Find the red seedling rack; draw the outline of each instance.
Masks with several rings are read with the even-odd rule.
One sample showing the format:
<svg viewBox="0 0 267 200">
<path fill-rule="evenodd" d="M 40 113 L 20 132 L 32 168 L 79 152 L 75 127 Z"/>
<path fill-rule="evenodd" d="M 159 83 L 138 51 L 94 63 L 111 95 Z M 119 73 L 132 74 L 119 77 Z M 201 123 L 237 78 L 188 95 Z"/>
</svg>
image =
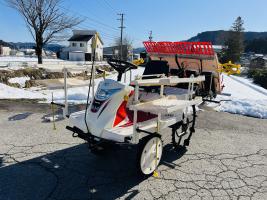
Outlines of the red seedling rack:
<svg viewBox="0 0 267 200">
<path fill-rule="evenodd" d="M 198 56 L 196 55 L 203 56 L 214 56 L 214 50 L 212 46 L 211 42 L 157 42 L 145 41 L 143 43 L 146 49 L 147 53 L 152 54 L 156 54 L 175 55 L 186 55 L 188 56 L 193 55 Z"/>
</svg>

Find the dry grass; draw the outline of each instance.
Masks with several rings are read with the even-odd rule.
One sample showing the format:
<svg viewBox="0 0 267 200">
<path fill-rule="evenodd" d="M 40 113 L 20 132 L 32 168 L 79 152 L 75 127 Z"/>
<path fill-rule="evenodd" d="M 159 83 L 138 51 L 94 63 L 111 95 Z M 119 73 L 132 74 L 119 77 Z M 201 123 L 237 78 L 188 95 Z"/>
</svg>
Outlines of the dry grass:
<svg viewBox="0 0 267 200">
<path fill-rule="evenodd" d="M 20 87 L 20 85 L 16 83 L 10 83 L 7 81 L 11 78 L 18 77 L 30 77 L 30 80 L 25 82 L 25 88 L 29 88 L 34 86 L 38 86 L 40 84 L 37 80 L 57 79 L 61 79 L 64 78 L 64 74 L 60 72 L 49 72 L 42 68 L 36 68 L 26 67 L 26 68 L 15 70 L 0 70 L 0 82 L 8 85 L 14 87 Z M 88 80 L 90 77 L 90 73 L 83 72 L 78 74 L 73 74 L 69 72 L 68 73 L 68 78 L 72 78 L 74 77 L 81 80 Z M 104 70 L 108 72 L 110 72 L 115 71 L 110 66 L 106 65 L 107 66 L 103 66 L 99 67 L 99 69 Z M 102 74 L 96 74 L 95 77 L 96 78 L 102 77 Z"/>
</svg>

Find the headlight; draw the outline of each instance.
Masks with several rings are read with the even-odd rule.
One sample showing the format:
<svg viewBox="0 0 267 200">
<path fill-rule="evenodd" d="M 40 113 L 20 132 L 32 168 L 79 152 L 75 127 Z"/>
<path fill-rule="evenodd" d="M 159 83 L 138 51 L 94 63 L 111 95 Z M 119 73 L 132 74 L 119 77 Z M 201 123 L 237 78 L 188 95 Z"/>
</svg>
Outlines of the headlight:
<svg viewBox="0 0 267 200">
<path fill-rule="evenodd" d="M 99 89 L 97 92 L 96 97 L 98 100 L 105 100 L 111 97 L 112 95 L 121 90 L 122 89 L 111 89 L 107 90 L 103 89 Z"/>
</svg>

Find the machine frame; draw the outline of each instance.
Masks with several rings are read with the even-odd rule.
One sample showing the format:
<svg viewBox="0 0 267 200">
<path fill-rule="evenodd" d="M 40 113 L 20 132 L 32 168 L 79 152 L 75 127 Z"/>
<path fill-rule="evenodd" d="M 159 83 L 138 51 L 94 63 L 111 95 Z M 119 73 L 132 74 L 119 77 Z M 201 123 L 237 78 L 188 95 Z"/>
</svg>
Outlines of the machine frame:
<svg viewBox="0 0 267 200">
<path fill-rule="evenodd" d="M 124 61 L 111 59 L 108 62 L 118 73 L 117 81 L 105 79 L 99 84 L 96 95 L 93 90 L 93 98 L 89 102 L 91 83 L 94 83 L 94 61 L 91 70 L 91 76 L 88 94 L 86 110 L 69 115 L 71 126 L 65 127 L 73 133 L 73 137 L 78 137 L 87 141 L 92 152 L 95 153 L 106 148 L 103 144 L 112 142 L 118 144 L 137 145 L 139 149 L 138 158 L 138 170 L 145 176 L 153 174 L 157 176 L 156 170 L 160 162 L 163 148 L 162 137 L 166 128 L 171 128 L 172 140 L 174 147 L 188 146 L 193 133 L 195 132 L 196 110 L 196 106 L 203 102 L 203 98 L 197 94 L 196 90 L 201 84 L 205 80 L 205 76 L 200 75 L 196 77 L 192 74 L 188 77 L 170 76 L 167 77 L 166 74 L 150 74 L 141 76 L 131 82 L 129 86 L 121 83 L 122 74 L 137 68 L 134 64 Z M 207 51 L 200 51 L 201 46 L 197 46 L 198 50 L 194 49 L 194 55 L 190 55 L 192 52 L 192 45 L 190 50 L 185 50 L 185 53 L 179 51 L 179 55 L 168 52 L 163 53 L 167 49 L 155 49 L 149 53 L 155 55 L 155 54 L 175 58 L 179 68 L 179 61 L 176 59 L 183 57 L 197 59 L 202 63 L 202 59 L 210 59 L 215 56 L 212 48 Z M 182 94 L 168 94 L 166 91 L 167 87 L 176 88 L 178 84 L 185 84 L 187 87 L 182 90 L 186 91 Z M 113 93 L 104 101 L 99 101 L 99 97 L 105 93 Z M 139 120 L 140 113 L 152 116 L 150 118 Z M 153 94 L 154 98 L 146 98 L 147 96 Z M 157 88 L 147 91 L 146 88 Z M 129 113 L 133 113 L 131 121 Z M 141 92 L 145 96 L 142 100 Z M 188 120 L 191 114 L 192 120 Z M 120 120 L 116 121 L 119 115 Z M 182 138 L 185 138 L 182 145 Z M 114 93 L 113 90 L 120 91 Z"/>
</svg>

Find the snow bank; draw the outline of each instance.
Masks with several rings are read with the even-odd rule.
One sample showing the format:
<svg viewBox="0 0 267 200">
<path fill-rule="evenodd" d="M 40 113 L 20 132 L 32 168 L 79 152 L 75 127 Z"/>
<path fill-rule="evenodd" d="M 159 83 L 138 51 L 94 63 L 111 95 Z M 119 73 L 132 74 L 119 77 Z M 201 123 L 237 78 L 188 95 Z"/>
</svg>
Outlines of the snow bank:
<svg viewBox="0 0 267 200">
<path fill-rule="evenodd" d="M 232 76 L 223 75 L 223 80 L 225 87 L 222 92 L 230 94 L 232 95 L 229 97 L 219 95 L 216 99 L 217 101 L 223 100 L 219 106 L 215 107 L 215 110 L 220 111 L 249 116 L 260 118 L 267 119 L 267 90 L 255 84 L 250 80 L 242 77 Z M 214 107 L 214 104 L 210 103 L 209 106 Z"/>
<path fill-rule="evenodd" d="M 10 83 L 18 83 L 19 84 L 21 88 L 25 87 L 25 82 L 31 79 L 29 78 L 31 77 L 26 76 L 28 77 L 19 77 L 11 78 L 7 81 Z"/>
<path fill-rule="evenodd" d="M 258 118 L 267 119 L 267 100 L 260 100 L 242 99 L 235 99 L 231 101 L 226 101 L 221 103 L 220 107 L 215 110 L 226 112 L 248 116 L 250 116 Z"/>
<path fill-rule="evenodd" d="M 247 79 L 242 77 L 232 76 L 223 75 L 223 80 L 224 86 L 223 93 L 228 93 L 232 95 L 230 96 L 234 98 L 245 99 L 256 99 L 254 100 L 263 99 L 267 99 L 267 90 L 253 83 L 252 80 Z"/>
<path fill-rule="evenodd" d="M 39 92 L 28 91 L 28 90 L 11 87 L 7 85 L 0 83 L 0 99 L 43 99 L 47 96 Z"/>
<path fill-rule="evenodd" d="M 38 61 L 37 57 L 33 57 L 17 56 L 0 56 L 0 62 L 36 62 Z M 55 59 L 49 58 L 45 58 L 43 59 L 44 63 L 46 61 L 63 61 L 65 60 Z"/>
</svg>

